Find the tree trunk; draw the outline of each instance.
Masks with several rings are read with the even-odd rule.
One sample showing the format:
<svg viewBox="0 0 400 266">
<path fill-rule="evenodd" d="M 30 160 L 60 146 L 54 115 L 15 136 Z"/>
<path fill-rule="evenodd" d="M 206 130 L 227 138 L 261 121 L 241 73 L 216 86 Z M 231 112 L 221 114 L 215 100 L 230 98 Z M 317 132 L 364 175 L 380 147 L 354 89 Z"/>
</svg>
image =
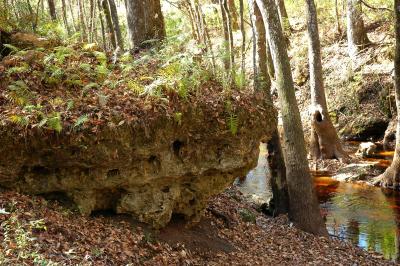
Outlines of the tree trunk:
<svg viewBox="0 0 400 266">
<path fill-rule="evenodd" d="M 234 60 L 234 46 L 233 41 L 232 24 L 231 17 L 228 6 L 227 0 L 220 0 L 221 12 L 222 10 L 224 24 L 226 24 L 226 29 L 224 25 L 224 30 L 228 31 L 227 32 L 223 34 L 226 34 L 228 38 L 227 43 L 228 47 L 229 69 L 230 70 L 229 75 L 230 75 L 229 79 L 232 80 L 234 76 L 235 69 Z"/>
<path fill-rule="evenodd" d="M 50 16 L 53 22 L 57 20 L 56 11 L 54 0 L 48 0 L 48 3 Z"/>
<path fill-rule="evenodd" d="M 222 22 L 224 38 L 224 46 L 225 50 L 224 53 L 225 53 L 222 57 L 223 62 L 225 70 L 229 72 L 230 66 L 230 59 L 229 53 L 230 49 L 229 40 L 229 34 L 228 29 L 227 16 L 224 8 L 223 1 L 224 0 L 219 0 L 220 7 L 221 11 Z"/>
<path fill-rule="evenodd" d="M 68 0 L 70 12 L 72 20 L 72 24 L 75 32 L 79 31 L 79 25 L 76 24 L 76 21 L 72 5 L 72 0 Z"/>
<path fill-rule="evenodd" d="M 311 126 L 312 130 L 311 143 L 311 154 L 314 159 L 333 159 L 335 158 L 340 160 L 349 158 L 343 150 L 335 129 L 331 121 L 328 111 L 325 94 L 322 69 L 321 56 L 321 51 L 318 27 L 317 13 L 314 0 L 306 0 L 306 12 L 309 46 L 309 62 L 310 78 L 311 100 Z"/>
<path fill-rule="evenodd" d="M 360 0 L 347 0 L 347 30 L 348 48 L 349 56 L 353 58 L 357 55 L 359 51 L 367 46 L 370 42 L 367 36 L 362 16 L 362 8 Z"/>
<path fill-rule="evenodd" d="M 285 156 L 286 174 L 290 201 L 289 216 L 299 228 L 308 232 L 321 235 L 327 235 L 327 231 L 320 213 L 317 198 L 314 190 L 312 178 L 309 171 L 303 132 L 300 115 L 296 99 L 290 64 L 286 48 L 286 42 L 280 24 L 278 11 L 273 0 L 256 0 L 261 12 L 270 42 L 270 46 L 273 59 L 281 113 L 284 131 L 283 135 Z"/>
<path fill-rule="evenodd" d="M 241 74 L 243 77 L 241 78 L 244 78 L 245 74 L 245 59 L 246 41 L 246 36 L 244 20 L 244 7 L 243 0 L 239 0 L 240 8 L 239 7 L 240 13 L 240 28 L 242 36 L 241 55 Z"/>
<path fill-rule="evenodd" d="M 107 50 L 107 46 L 105 30 L 103 15 L 103 13 L 100 1 L 102 0 L 97 0 L 98 9 L 99 13 L 99 18 L 100 22 L 101 30 L 103 45 L 103 49 L 106 50 Z"/>
<path fill-rule="evenodd" d="M 395 189 L 400 189 L 400 120 L 399 115 L 397 121 L 396 141 L 396 145 L 393 160 L 390 167 L 381 175 L 375 178 L 374 183 L 376 185 L 380 185 L 384 187 L 389 187 Z M 395 48 L 394 71 L 395 74 L 394 79 L 397 113 L 400 114 L 400 0 L 394 0 L 395 26 L 395 33 L 396 43 Z"/>
<path fill-rule="evenodd" d="M 127 20 L 129 40 L 130 44 L 132 48 L 140 48 L 147 47 L 153 45 L 155 41 L 162 40 L 164 39 L 166 35 L 163 14 L 162 15 L 160 0 L 126 0 L 127 16 Z"/>
<path fill-rule="evenodd" d="M 289 19 L 285 5 L 284 0 L 275 0 L 276 4 L 278 8 L 279 15 L 281 24 L 285 33 L 293 31 L 292 30 L 289 21 Z"/>
<path fill-rule="evenodd" d="M 87 30 L 85 22 L 84 9 L 82 1 L 84 0 L 78 0 L 79 19 L 80 21 L 80 30 L 82 38 L 82 40 L 86 42 L 88 40 L 87 37 Z"/>
<path fill-rule="evenodd" d="M 235 31 L 239 30 L 238 15 L 235 3 L 235 0 L 227 0 L 228 4 L 228 9 L 231 15 L 232 21 L 231 20 L 232 26 L 233 31 Z"/>
<path fill-rule="evenodd" d="M 339 36 L 342 36 L 342 31 L 340 23 L 340 18 L 338 6 L 338 0 L 335 0 L 335 13 L 336 25 L 336 29 Z"/>
<path fill-rule="evenodd" d="M 66 5 L 65 0 L 63 0 L 61 1 L 62 5 L 62 14 L 64 26 L 66 27 L 68 35 L 69 36 L 71 35 L 71 31 L 70 27 L 68 23 L 67 16 Z"/>
<path fill-rule="evenodd" d="M 278 133 L 278 129 L 276 127 L 271 139 L 267 142 L 268 158 L 267 156 L 271 178 L 271 184 L 273 195 L 273 211 L 274 215 L 287 213 L 289 209 L 289 199 L 286 180 L 286 170 Z M 254 58 L 253 57 L 255 72 L 254 78 L 255 90 L 264 90 L 266 93 L 267 99 L 272 105 L 271 88 L 271 83 L 268 71 L 268 64 L 267 47 L 267 41 L 265 29 L 260 11 L 254 0 L 249 0 L 249 6 L 254 35 L 254 39 L 256 54 Z"/>
<path fill-rule="evenodd" d="M 118 14 L 115 2 L 114 0 L 108 0 L 110 11 L 111 16 L 115 34 L 116 38 L 116 43 L 118 47 L 122 50 L 124 49 L 123 39 L 122 36 L 119 21 Z"/>
<path fill-rule="evenodd" d="M 112 44 L 114 51 L 117 47 L 117 45 L 115 35 L 113 29 L 113 25 L 109 7 L 108 2 L 107 0 L 102 0 L 101 5 L 102 3 L 103 12 L 105 16 L 107 27 L 107 33 L 111 40 L 111 44 Z"/>
</svg>

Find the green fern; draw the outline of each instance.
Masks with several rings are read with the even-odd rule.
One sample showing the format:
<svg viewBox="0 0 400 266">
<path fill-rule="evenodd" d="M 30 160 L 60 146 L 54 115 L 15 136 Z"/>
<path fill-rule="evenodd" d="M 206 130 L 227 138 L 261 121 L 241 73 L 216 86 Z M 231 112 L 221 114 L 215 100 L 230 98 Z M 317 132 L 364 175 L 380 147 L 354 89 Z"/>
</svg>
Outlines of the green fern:
<svg viewBox="0 0 400 266">
<path fill-rule="evenodd" d="M 9 119 L 11 122 L 21 126 L 27 126 L 29 123 L 29 117 L 25 116 L 13 115 L 11 115 Z"/>
<path fill-rule="evenodd" d="M 9 49 L 13 52 L 15 53 L 21 50 L 17 47 L 13 45 L 9 44 L 3 44 L 3 46 Z"/>
<path fill-rule="evenodd" d="M 96 58 L 100 65 L 106 65 L 107 63 L 107 56 L 104 52 L 94 51 L 93 54 Z"/>
<path fill-rule="evenodd" d="M 86 114 L 81 116 L 76 120 L 76 122 L 74 124 L 73 128 L 77 128 L 80 127 L 89 120 L 88 115 Z"/>
<path fill-rule="evenodd" d="M 129 80 L 127 83 L 127 85 L 128 89 L 132 90 L 136 95 L 139 95 L 143 93 L 145 89 L 144 87 L 135 81 L 133 80 Z"/>
<path fill-rule="evenodd" d="M 103 79 L 108 75 L 109 71 L 107 67 L 108 66 L 101 64 L 103 65 L 98 65 L 96 68 L 96 72 L 97 76 L 99 79 Z"/>
<path fill-rule="evenodd" d="M 74 51 L 72 48 L 61 46 L 54 48 L 55 52 L 55 59 L 58 63 L 63 64 L 66 58 L 72 55 Z"/>
<path fill-rule="evenodd" d="M 87 73 L 91 72 L 92 70 L 91 65 L 87 63 L 81 63 L 79 66 L 80 69 Z"/>
<path fill-rule="evenodd" d="M 30 71 L 30 68 L 28 64 L 26 63 L 22 63 L 21 66 L 18 66 L 12 67 L 8 69 L 7 69 L 6 73 L 9 75 L 15 74 L 19 74 L 26 73 Z"/>
<path fill-rule="evenodd" d="M 56 112 L 55 114 L 54 112 L 52 116 L 48 118 L 47 122 L 47 126 L 51 129 L 59 133 L 63 130 L 62 125 L 61 117 L 60 113 Z"/>
<path fill-rule="evenodd" d="M 29 89 L 27 85 L 24 81 L 20 80 L 17 80 L 8 86 L 9 92 L 10 90 L 9 96 L 11 100 L 17 104 L 22 106 L 26 104 L 28 104 L 32 97 L 32 94 Z"/>
<path fill-rule="evenodd" d="M 232 114 L 231 114 L 228 119 L 228 125 L 230 132 L 234 135 L 236 135 L 238 131 L 238 122 L 239 124 L 238 117 L 236 115 Z"/>
<path fill-rule="evenodd" d="M 179 124 L 177 125 L 181 125 L 182 121 L 182 114 L 181 112 L 177 112 L 175 113 L 174 114 L 174 120 Z"/>
</svg>

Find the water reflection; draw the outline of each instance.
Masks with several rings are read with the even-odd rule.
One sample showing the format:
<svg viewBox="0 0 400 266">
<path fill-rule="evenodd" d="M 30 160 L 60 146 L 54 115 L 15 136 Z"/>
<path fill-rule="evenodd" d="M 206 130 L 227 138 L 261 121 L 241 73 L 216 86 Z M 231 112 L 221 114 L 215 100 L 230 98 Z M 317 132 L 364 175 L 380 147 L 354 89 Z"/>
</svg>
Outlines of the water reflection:
<svg viewBox="0 0 400 266">
<path fill-rule="evenodd" d="M 336 182 L 328 177 L 323 178 L 325 181 L 321 181 L 321 177 L 316 177 L 316 188 L 322 209 L 326 219 L 326 223 L 329 233 L 338 237 L 349 240 L 353 243 L 367 250 L 374 250 L 383 254 L 385 258 L 395 259 L 399 256 L 398 237 L 398 222 L 400 218 L 399 192 L 387 191 L 377 188 L 364 185 Z M 323 185 L 327 180 L 329 185 Z"/>
<path fill-rule="evenodd" d="M 397 260 L 399 256 L 400 226 L 400 193 L 395 191 L 378 188 L 360 184 L 341 183 L 331 178 L 327 172 L 312 172 L 314 177 L 316 190 L 329 233 L 336 236 L 351 242 L 358 246 L 367 250 L 374 250 L 384 255 L 385 258 Z M 266 159 L 266 150 L 265 145 L 261 145 L 261 151 L 257 167 L 248 173 L 247 177 L 241 181 L 238 179 L 235 183 L 244 195 L 256 202 L 263 203 L 267 201 L 271 195 L 268 173 L 268 167 Z M 376 160 L 384 166 L 389 165 L 391 157 L 394 154 L 390 152 L 378 153 Z"/>
<path fill-rule="evenodd" d="M 271 187 L 269 183 L 268 169 L 268 165 L 266 157 L 267 154 L 266 145 L 260 144 L 260 153 L 257 167 L 250 171 L 245 178 L 240 178 L 235 181 L 235 183 L 244 196 L 248 198 L 252 201 L 261 204 L 266 203 L 272 195 Z"/>
</svg>

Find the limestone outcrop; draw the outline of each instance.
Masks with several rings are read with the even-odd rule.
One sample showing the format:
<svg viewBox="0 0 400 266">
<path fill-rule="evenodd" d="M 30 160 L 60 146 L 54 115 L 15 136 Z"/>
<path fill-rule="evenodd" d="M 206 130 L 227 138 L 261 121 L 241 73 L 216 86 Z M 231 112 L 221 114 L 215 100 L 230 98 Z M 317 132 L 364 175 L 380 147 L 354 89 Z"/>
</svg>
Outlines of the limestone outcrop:
<svg viewBox="0 0 400 266">
<path fill-rule="evenodd" d="M 239 106 L 236 111 L 238 126 L 237 132 L 232 132 L 227 125 L 226 113 L 220 113 L 213 116 L 209 114 L 209 110 L 224 109 L 223 103 L 217 103 L 223 106 L 211 107 L 206 103 L 202 105 L 184 108 L 178 119 L 161 115 L 144 125 L 124 123 L 119 125 L 104 125 L 95 134 L 88 129 L 76 132 L 68 131 L 47 133 L 37 129 L 30 129 L 22 133 L 8 124 L 0 124 L 0 186 L 31 194 L 42 194 L 53 193 L 65 195 L 75 202 L 82 214 L 90 214 L 93 210 L 112 209 L 119 213 L 130 213 L 142 221 L 151 224 L 155 227 L 162 227 L 168 223 L 173 213 L 182 214 L 188 220 L 195 220 L 200 217 L 210 196 L 220 192 L 232 184 L 235 178 L 244 175 L 257 164 L 260 140 L 268 138 L 276 122 L 273 107 L 265 104 L 261 99 L 252 106 Z"/>
</svg>

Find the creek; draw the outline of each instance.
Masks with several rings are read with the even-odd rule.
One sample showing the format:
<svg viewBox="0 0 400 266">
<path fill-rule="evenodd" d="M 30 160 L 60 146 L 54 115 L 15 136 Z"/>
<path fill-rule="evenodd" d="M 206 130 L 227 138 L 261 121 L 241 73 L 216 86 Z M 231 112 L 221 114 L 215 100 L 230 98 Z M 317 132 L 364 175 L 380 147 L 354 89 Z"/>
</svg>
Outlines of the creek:
<svg viewBox="0 0 400 266">
<path fill-rule="evenodd" d="M 314 183 L 322 212 L 325 218 L 327 228 L 330 235 L 350 242 L 364 249 L 379 252 L 387 259 L 398 260 L 400 255 L 400 192 L 388 189 L 373 187 L 366 184 L 338 182 L 327 172 L 316 171 L 311 173 L 314 179 Z M 257 167 L 248 173 L 245 179 L 235 181 L 235 183 L 244 196 L 257 203 L 262 203 L 272 196 L 269 184 L 269 174 L 266 157 L 267 151 L 265 145 L 261 145 L 259 161 Z M 373 161 L 377 163 L 380 168 L 388 167 L 394 152 L 382 152 L 377 154 L 372 158 L 366 159 L 366 161 Z"/>
</svg>

